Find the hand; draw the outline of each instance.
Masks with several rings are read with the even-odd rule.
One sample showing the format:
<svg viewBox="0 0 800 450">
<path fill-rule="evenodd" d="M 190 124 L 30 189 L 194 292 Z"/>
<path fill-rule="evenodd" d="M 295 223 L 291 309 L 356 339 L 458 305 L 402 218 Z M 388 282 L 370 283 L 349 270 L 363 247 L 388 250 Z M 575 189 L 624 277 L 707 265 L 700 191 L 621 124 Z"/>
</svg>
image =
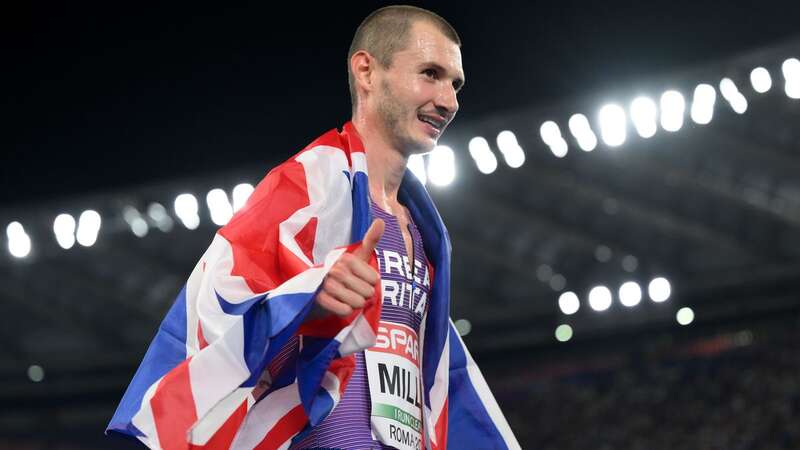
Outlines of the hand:
<svg viewBox="0 0 800 450">
<path fill-rule="evenodd" d="M 376 270 L 370 266 L 369 262 L 384 231 L 385 225 L 382 220 L 376 218 L 371 225 L 364 237 L 360 246 L 351 253 L 345 253 L 336 261 L 323 281 L 321 289 L 316 297 L 314 306 L 306 320 L 314 320 L 333 314 L 344 317 L 350 315 L 355 309 L 362 308 L 368 299 L 373 296 L 375 291 L 374 287 L 380 277 Z"/>
</svg>

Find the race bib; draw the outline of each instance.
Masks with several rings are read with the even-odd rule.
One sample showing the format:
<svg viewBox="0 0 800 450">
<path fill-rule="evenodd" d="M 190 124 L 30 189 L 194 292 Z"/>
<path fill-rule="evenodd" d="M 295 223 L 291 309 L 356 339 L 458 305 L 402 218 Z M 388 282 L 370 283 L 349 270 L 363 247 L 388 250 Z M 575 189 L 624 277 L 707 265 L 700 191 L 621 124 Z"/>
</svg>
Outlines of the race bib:
<svg viewBox="0 0 800 450">
<path fill-rule="evenodd" d="M 419 359 L 419 345 L 417 333 L 411 327 L 381 320 L 375 346 L 364 351 L 371 397 L 371 427 L 376 439 L 385 444 L 404 450 L 418 450 L 423 448 L 424 442 L 422 436 L 422 390 Z"/>
</svg>

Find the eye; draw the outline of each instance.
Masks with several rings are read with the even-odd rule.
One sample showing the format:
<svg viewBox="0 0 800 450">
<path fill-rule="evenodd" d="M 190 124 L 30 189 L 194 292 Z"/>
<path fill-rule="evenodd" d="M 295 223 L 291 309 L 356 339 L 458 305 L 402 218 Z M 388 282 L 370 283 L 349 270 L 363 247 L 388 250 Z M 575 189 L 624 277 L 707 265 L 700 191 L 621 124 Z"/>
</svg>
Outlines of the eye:
<svg viewBox="0 0 800 450">
<path fill-rule="evenodd" d="M 426 75 L 426 76 L 434 79 L 438 78 L 438 74 L 436 71 L 436 70 L 430 68 L 422 71 L 422 73 Z"/>
</svg>

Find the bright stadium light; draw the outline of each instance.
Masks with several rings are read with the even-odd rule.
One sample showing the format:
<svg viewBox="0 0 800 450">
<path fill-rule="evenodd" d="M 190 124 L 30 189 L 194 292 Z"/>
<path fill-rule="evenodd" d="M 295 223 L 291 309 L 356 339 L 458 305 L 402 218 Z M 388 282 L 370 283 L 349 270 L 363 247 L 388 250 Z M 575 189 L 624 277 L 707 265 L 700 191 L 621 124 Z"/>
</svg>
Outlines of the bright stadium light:
<svg viewBox="0 0 800 450">
<path fill-rule="evenodd" d="M 73 216 L 69 214 L 63 213 L 55 217 L 53 228 L 57 243 L 64 249 L 69 249 L 73 247 L 76 241 L 75 236 L 76 222 Z"/>
<path fill-rule="evenodd" d="M 233 202 L 233 212 L 239 211 L 243 207 L 254 190 L 253 185 L 249 183 L 242 183 L 235 186 L 232 192 Z"/>
<path fill-rule="evenodd" d="M 764 93 L 770 90 L 772 84 L 772 80 L 769 72 L 766 68 L 762 67 L 757 67 L 751 71 L 750 76 L 750 80 L 754 90 L 759 93 Z"/>
<path fill-rule="evenodd" d="M 454 325 L 460 336 L 465 336 L 469 334 L 472 328 L 471 322 L 466 319 L 459 319 L 454 321 Z"/>
<path fill-rule="evenodd" d="M 638 283 L 631 281 L 622 284 L 620 287 L 618 292 L 621 304 L 627 307 L 632 307 L 637 305 L 640 303 L 642 296 L 642 292 L 641 288 Z"/>
<path fill-rule="evenodd" d="M 174 209 L 176 214 L 187 229 L 192 230 L 196 229 L 199 226 L 198 203 L 196 198 L 193 194 L 185 193 L 177 196 L 174 202 Z"/>
<path fill-rule="evenodd" d="M 662 277 L 659 277 L 652 280 L 651 281 L 648 286 L 648 292 L 651 299 L 655 302 L 660 303 L 665 301 L 670 298 L 671 292 L 671 286 L 668 280 Z"/>
<path fill-rule="evenodd" d="M 793 99 L 800 99 L 800 61 L 796 58 L 789 58 L 782 63 L 782 71 L 785 81 L 785 92 L 787 96 Z"/>
<path fill-rule="evenodd" d="M 233 214 L 233 209 L 226 193 L 222 189 L 216 188 L 208 192 L 206 199 L 207 206 L 208 206 L 212 222 L 217 225 L 221 226 L 226 224 L 231 218 Z"/>
<path fill-rule="evenodd" d="M 563 293 L 559 296 L 558 303 L 561 310 L 563 314 L 567 315 L 571 315 L 575 313 L 579 310 L 580 306 L 580 302 L 577 296 L 574 292 L 568 291 Z"/>
<path fill-rule="evenodd" d="M 429 155 L 428 166 L 428 178 L 434 185 L 441 186 L 446 186 L 452 183 L 455 178 L 455 158 L 453 150 L 450 147 L 442 145 L 437 145 Z"/>
<path fill-rule="evenodd" d="M 618 105 L 614 104 L 608 104 L 599 109 L 598 119 L 601 137 L 607 146 L 614 147 L 621 145 L 626 141 L 626 115 L 624 109 Z"/>
<path fill-rule="evenodd" d="M 597 138 L 591 127 L 587 118 L 585 115 L 578 113 L 571 116 L 568 122 L 568 126 L 573 136 L 582 150 L 588 152 L 594 150 L 597 145 Z"/>
<path fill-rule="evenodd" d="M 733 110 L 738 114 L 742 114 L 747 110 L 748 104 L 746 99 L 739 91 L 734 82 L 728 78 L 723 78 L 720 82 L 719 88 L 721 94 L 728 102 Z"/>
<path fill-rule="evenodd" d="M 494 172 L 498 165 L 497 159 L 491 149 L 487 140 L 482 137 L 474 137 L 469 142 L 468 146 L 469 152 L 475 163 L 479 171 L 484 174 L 489 174 Z"/>
<path fill-rule="evenodd" d="M 132 206 L 126 206 L 123 211 L 123 218 L 128 224 L 134 235 L 141 238 L 147 235 L 149 230 L 149 226 L 136 208 Z"/>
<path fill-rule="evenodd" d="M 415 154 L 410 156 L 407 162 L 407 167 L 417 178 L 425 186 L 427 182 L 427 176 L 426 176 L 424 159 L 423 155 Z"/>
<path fill-rule="evenodd" d="M 660 122 L 663 129 L 670 132 L 678 131 L 683 125 L 685 110 L 685 101 L 683 96 L 680 92 L 673 90 L 668 90 L 661 95 L 660 102 L 660 110 L 661 108 Z"/>
<path fill-rule="evenodd" d="M 573 336 L 573 330 L 571 326 L 567 324 L 561 324 L 556 328 L 555 335 L 556 339 L 560 342 L 566 342 L 570 340 Z"/>
<path fill-rule="evenodd" d="M 607 310 L 611 306 L 612 300 L 612 296 L 610 291 L 607 287 L 603 286 L 596 286 L 590 290 L 589 295 L 589 303 L 591 308 L 596 311 L 601 312 Z"/>
<path fill-rule="evenodd" d="M 153 202 L 148 207 L 147 214 L 159 230 L 163 232 L 170 232 L 174 224 L 173 219 L 169 216 L 165 207 L 159 203 Z"/>
<path fill-rule="evenodd" d="M 21 223 L 14 221 L 9 224 L 6 230 L 9 254 L 17 258 L 23 258 L 29 255 L 31 248 L 31 240 Z"/>
<path fill-rule="evenodd" d="M 691 308 L 687 307 L 683 307 L 677 311 L 676 315 L 676 319 L 679 324 L 683 326 L 688 325 L 692 323 L 695 317 L 695 313 Z"/>
<path fill-rule="evenodd" d="M 706 84 L 700 84 L 695 88 L 694 92 L 690 115 L 693 121 L 698 124 L 703 125 L 709 124 L 713 117 L 714 107 L 716 99 L 716 91 L 713 86 Z"/>
<path fill-rule="evenodd" d="M 76 239 L 79 244 L 85 247 L 89 247 L 95 244 L 101 225 L 101 218 L 98 212 L 91 210 L 86 210 L 79 216 L 76 234 Z"/>
<path fill-rule="evenodd" d="M 545 121 L 540 128 L 540 135 L 542 139 L 548 146 L 554 155 L 559 158 L 563 158 L 568 153 L 568 146 L 566 142 L 563 138 L 560 130 L 557 124 L 552 121 Z"/>
<path fill-rule="evenodd" d="M 631 119 L 638 134 L 643 138 L 647 139 L 655 135 L 657 128 L 657 116 L 658 114 L 657 107 L 654 101 L 647 97 L 641 96 L 636 98 L 631 102 L 630 109 Z"/>
<path fill-rule="evenodd" d="M 514 133 L 505 129 L 499 133 L 496 139 L 498 148 L 503 156 L 508 166 L 512 168 L 518 168 L 525 162 L 525 155 L 524 151 L 519 144 Z"/>
</svg>

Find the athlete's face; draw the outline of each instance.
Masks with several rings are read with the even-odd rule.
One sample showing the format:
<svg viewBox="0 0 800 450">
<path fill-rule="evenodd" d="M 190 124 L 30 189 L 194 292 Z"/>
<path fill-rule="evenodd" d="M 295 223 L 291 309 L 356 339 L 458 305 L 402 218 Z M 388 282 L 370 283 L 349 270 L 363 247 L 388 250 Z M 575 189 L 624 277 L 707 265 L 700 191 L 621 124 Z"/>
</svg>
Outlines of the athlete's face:
<svg viewBox="0 0 800 450">
<path fill-rule="evenodd" d="M 394 53 L 390 68 L 379 70 L 380 75 L 375 97 L 377 105 L 376 111 L 391 144 L 407 155 L 427 152 L 433 149 L 441 135 L 458 110 L 457 95 L 464 82 L 460 48 L 428 22 L 417 22 L 412 25 L 406 49 Z"/>
</svg>

